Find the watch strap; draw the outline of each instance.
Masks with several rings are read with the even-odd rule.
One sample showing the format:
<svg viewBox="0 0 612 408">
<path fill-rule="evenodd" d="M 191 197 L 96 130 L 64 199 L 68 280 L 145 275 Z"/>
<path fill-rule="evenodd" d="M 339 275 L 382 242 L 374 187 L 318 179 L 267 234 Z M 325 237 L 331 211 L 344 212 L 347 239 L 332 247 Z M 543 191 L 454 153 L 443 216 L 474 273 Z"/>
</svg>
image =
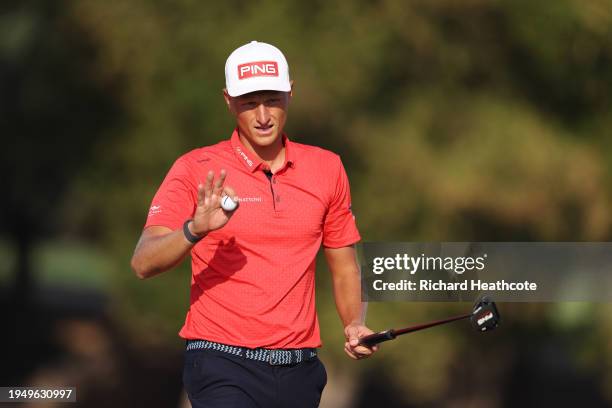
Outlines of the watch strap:
<svg viewBox="0 0 612 408">
<path fill-rule="evenodd" d="M 187 219 L 183 225 L 183 232 L 186 239 L 193 244 L 195 244 L 200 241 L 203 237 L 199 237 L 192 234 L 188 226 L 191 221 L 192 223 L 192 219 Z"/>
</svg>

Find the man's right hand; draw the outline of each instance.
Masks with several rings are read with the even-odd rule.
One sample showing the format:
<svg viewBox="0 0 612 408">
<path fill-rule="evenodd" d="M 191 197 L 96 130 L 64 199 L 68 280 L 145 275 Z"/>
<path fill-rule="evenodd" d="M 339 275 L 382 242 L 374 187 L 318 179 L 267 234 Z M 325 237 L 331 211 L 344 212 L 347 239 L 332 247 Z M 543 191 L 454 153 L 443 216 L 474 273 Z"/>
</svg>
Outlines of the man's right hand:
<svg viewBox="0 0 612 408">
<path fill-rule="evenodd" d="M 153 225 L 144 230 L 136 247 L 131 263 L 132 268 L 140 279 L 144 279 L 158 274 L 172 268 L 182 261 L 191 250 L 194 244 L 186 239 L 182 228 L 173 231 L 169 227 Z M 214 183 L 214 171 L 209 171 L 205 185 L 198 185 L 198 201 L 192 222 L 187 225 L 193 235 L 202 237 L 211 231 L 221 228 L 228 222 L 233 212 L 224 211 L 220 204 L 223 194 L 230 196 L 233 200 L 237 200 L 234 190 L 223 186 L 226 175 L 226 171 L 222 169 L 218 180 Z"/>
<path fill-rule="evenodd" d="M 224 195 L 228 195 L 233 200 L 237 202 L 236 194 L 232 188 L 224 185 L 226 174 L 226 170 L 221 170 L 219 178 L 215 181 L 214 179 L 215 175 L 212 170 L 208 172 L 205 184 L 198 185 L 198 203 L 193 217 L 193 221 L 189 223 L 188 227 L 192 234 L 196 236 L 202 237 L 212 231 L 222 228 L 229 220 L 235 211 L 226 211 L 221 206 L 221 200 Z"/>
</svg>

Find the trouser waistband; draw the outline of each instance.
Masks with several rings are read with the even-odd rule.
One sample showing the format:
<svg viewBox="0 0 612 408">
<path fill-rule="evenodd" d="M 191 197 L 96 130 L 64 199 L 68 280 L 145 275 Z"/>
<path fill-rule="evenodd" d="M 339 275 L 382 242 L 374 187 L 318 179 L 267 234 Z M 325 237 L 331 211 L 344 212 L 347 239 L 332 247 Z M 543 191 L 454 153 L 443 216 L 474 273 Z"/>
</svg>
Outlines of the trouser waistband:
<svg viewBox="0 0 612 408">
<path fill-rule="evenodd" d="M 290 365 L 313 359 L 317 356 L 317 349 L 313 348 L 291 349 L 271 349 L 259 348 L 253 349 L 242 347 L 223 344 L 205 340 L 187 340 L 186 350 L 214 350 L 242 357 L 249 359 L 268 363 L 271 365 Z"/>
</svg>

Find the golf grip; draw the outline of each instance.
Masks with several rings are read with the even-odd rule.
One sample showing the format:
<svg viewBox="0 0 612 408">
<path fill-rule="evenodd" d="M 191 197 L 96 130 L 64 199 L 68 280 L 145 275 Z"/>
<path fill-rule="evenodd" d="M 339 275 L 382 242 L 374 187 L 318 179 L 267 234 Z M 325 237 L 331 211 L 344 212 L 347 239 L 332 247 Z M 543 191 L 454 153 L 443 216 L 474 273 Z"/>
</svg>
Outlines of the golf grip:
<svg viewBox="0 0 612 408">
<path fill-rule="evenodd" d="M 366 336 L 360 339 L 359 343 L 367 347 L 370 347 L 379 343 L 395 339 L 397 336 L 409 333 L 426 329 L 432 327 L 464 319 L 471 317 L 471 314 L 462 315 L 418 325 L 400 329 L 389 329 L 385 331 Z"/>
<path fill-rule="evenodd" d="M 371 347 L 379 343 L 391 340 L 393 340 L 396 336 L 394 329 L 390 329 L 385 331 L 373 334 L 363 337 L 359 339 L 359 344 L 367 347 Z"/>
</svg>

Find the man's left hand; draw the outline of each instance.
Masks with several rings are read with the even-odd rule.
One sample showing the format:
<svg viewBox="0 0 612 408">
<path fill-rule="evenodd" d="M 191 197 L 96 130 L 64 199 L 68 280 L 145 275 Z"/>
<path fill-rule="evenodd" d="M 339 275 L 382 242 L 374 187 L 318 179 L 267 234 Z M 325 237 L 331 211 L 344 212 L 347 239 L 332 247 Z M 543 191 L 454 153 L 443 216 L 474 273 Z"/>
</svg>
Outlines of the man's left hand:
<svg viewBox="0 0 612 408">
<path fill-rule="evenodd" d="M 345 327 L 344 333 L 346 340 L 344 350 L 350 358 L 357 360 L 369 357 L 378 350 L 378 346 L 368 347 L 359 344 L 359 338 L 375 333 L 363 324 L 353 323 Z"/>
</svg>

